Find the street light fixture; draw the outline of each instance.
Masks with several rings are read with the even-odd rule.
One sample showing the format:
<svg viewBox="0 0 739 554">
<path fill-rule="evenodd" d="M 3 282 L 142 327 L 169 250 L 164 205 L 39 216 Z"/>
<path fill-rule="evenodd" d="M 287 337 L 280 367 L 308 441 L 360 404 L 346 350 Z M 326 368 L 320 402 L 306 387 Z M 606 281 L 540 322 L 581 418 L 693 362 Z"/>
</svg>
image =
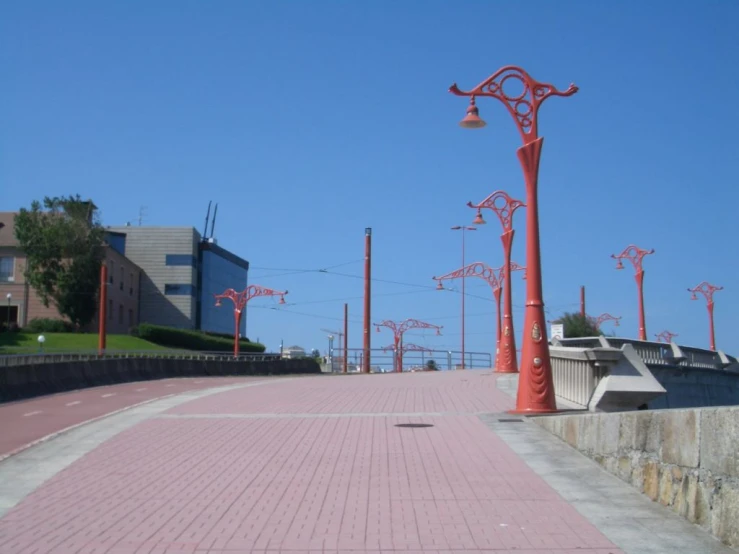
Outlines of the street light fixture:
<svg viewBox="0 0 739 554">
<path fill-rule="evenodd" d="M 639 340 L 646 341 L 647 339 L 645 320 L 644 304 L 643 285 L 644 276 L 643 263 L 643 258 L 647 255 L 654 254 L 655 249 L 645 250 L 630 244 L 621 254 L 610 256 L 617 260 L 616 270 L 623 270 L 624 266 L 622 260 L 626 259 L 631 262 L 635 270 L 635 278 L 638 290 L 639 312 Z"/>
<path fill-rule="evenodd" d="M 455 95 L 471 97 L 465 117 L 460 124 L 464 128 L 481 128 L 486 124 L 480 117 L 475 102 L 476 96 L 489 96 L 502 102 L 513 117 L 523 142 L 517 153 L 524 175 L 526 187 L 527 221 L 527 268 L 530 273 L 527 280 L 526 304 L 520 374 L 515 413 L 544 413 L 556 411 L 556 406 L 550 356 L 546 330 L 542 286 L 538 207 L 538 174 L 543 138 L 538 136 L 538 111 L 542 102 L 551 96 L 571 96 L 579 90 L 573 83 L 566 91 L 559 91 L 552 85 L 538 82 L 519 67 L 505 66 L 469 91 L 461 91 L 455 83 L 448 90 Z M 511 86 L 519 86 L 523 90 L 511 91 Z"/>
<path fill-rule="evenodd" d="M 402 373 L 403 367 L 403 350 L 402 339 L 405 332 L 411 329 L 418 328 L 428 328 L 435 329 L 437 335 L 441 335 L 442 326 L 437 326 L 429 323 L 414 319 L 407 319 L 399 323 L 389 320 L 385 320 L 379 323 L 374 324 L 377 332 L 380 332 L 380 326 L 388 327 L 393 332 L 394 338 L 393 344 L 395 355 L 395 372 Z"/>
<path fill-rule="evenodd" d="M 623 318 L 620 316 L 616 317 L 611 315 L 607 313 L 604 313 L 594 319 L 593 322 L 596 329 L 600 329 L 602 324 L 607 321 L 613 321 L 615 326 L 620 326 L 619 320 Z"/>
<path fill-rule="evenodd" d="M 7 326 L 6 331 L 10 333 L 11 313 L 11 307 L 12 293 L 8 293 L 6 294 L 7 302 Z"/>
<path fill-rule="evenodd" d="M 462 286 L 461 317 L 461 369 L 465 369 L 465 300 L 466 296 L 465 287 L 465 278 L 462 274 Z M 462 238 L 462 267 L 465 267 L 465 237 L 466 231 L 476 231 L 476 227 L 466 226 L 454 226 L 450 229 L 456 231 L 461 230 Z"/>
<path fill-rule="evenodd" d="M 252 298 L 260 296 L 280 296 L 279 304 L 285 304 L 284 295 L 288 294 L 288 291 L 279 291 L 256 285 L 250 285 L 241 292 L 236 292 L 234 289 L 230 288 L 220 294 L 214 295 L 216 300 L 215 306 L 220 308 L 222 299 L 228 299 L 232 301 L 234 305 L 234 319 L 235 323 L 234 336 L 234 357 L 238 357 L 240 348 L 239 341 L 241 319 L 245 306 Z"/>
<path fill-rule="evenodd" d="M 679 335 L 677 333 L 673 333 L 667 330 L 655 335 L 656 339 L 657 337 L 657 342 L 660 342 L 671 343 L 673 338 Z"/>
<path fill-rule="evenodd" d="M 481 214 L 481 208 L 487 208 L 493 210 L 499 218 L 503 232 L 501 237 L 504 253 L 504 268 L 505 290 L 504 307 L 502 348 L 496 360 L 496 371 L 504 373 L 518 373 L 514 327 L 512 313 L 511 251 L 513 239 L 515 232 L 512 226 L 513 216 L 517 208 L 525 206 L 523 202 L 511 198 L 506 192 L 496 191 L 478 204 L 468 202 L 467 206 L 477 209 L 477 216 L 474 221 L 485 223 Z"/>
<path fill-rule="evenodd" d="M 720 286 L 715 286 L 705 281 L 687 291 L 692 293 L 691 300 L 698 300 L 696 293 L 701 293 L 706 299 L 709 318 L 710 349 L 714 351 L 716 350 L 715 342 L 714 321 L 714 308 L 713 293 L 724 289 Z"/>
<path fill-rule="evenodd" d="M 476 277 L 484 279 L 491 286 L 496 305 L 496 343 L 495 372 L 501 372 L 499 369 L 501 365 L 498 360 L 501 342 L 501 299 L 502 285 L 505 273 L 503 266 L 494 269 L 482 262 L 475 262 L 454 271 L 433 279 L 438 281 L 437 290 L 444 290 L 442 283 L 443 280 L 450 280 L 462 277 Z M 514 262 L 511 262 L 511 271 L 524 270 L 526 269 Z"/>
</svg>

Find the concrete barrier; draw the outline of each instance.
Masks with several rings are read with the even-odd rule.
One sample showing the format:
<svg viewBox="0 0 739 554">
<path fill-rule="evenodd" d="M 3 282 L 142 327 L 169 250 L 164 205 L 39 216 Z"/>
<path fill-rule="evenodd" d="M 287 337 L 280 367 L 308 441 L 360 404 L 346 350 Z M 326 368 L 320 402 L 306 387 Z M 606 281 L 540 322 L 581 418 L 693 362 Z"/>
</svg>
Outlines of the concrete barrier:
<svg viewBox="0 0 739 554">
<path fill-rule="evenodd" d="M 739 407 L 724 407 L 613 413 L 563 415 L 532 418 L 535 422 L 597 462 L 606 470 L 632 485 L 655 501 L 659 502 L 712 534 L 727 545 L 739 547 L 739 435 Z"/>
<path fill-rule="evenodd" d="M 313 359 L 259 361 L 239 360 L 235 361 L 198 359 L 140 358 L 107 358 L 103 359 L 13 366 L 0 370 L 0 402 L 15 400 L 96 386 L 138 381 L 179 377 L 284 375 L 289 374 L 320 374 L 320 368 Z"/>
</svg>

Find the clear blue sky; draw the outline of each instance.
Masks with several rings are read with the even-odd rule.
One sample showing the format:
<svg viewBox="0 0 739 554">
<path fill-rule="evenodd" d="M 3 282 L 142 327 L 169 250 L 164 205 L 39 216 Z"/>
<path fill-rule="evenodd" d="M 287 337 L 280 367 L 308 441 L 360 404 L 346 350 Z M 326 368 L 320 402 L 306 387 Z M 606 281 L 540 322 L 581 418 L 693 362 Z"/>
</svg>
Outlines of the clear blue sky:
<svg viewBox="0 0 739 554">
<path fill-rule="evenodd" d="M 706 303 L 692 302 L 686 288 L 706 280 L 726 287 L 716 295 L 717 345 L 738 355 L 739 274 L 736 165 L 738 157 L 739 3 L 728 1 L 522 2 L 364 1 L 221 1 L 5 2 L 0 10 L 0 210 L 14 210 L 46 195 L 78 194 L 95 199 L 108 226 L 136 222 L 141 206 L 146 206 L 145 225 L 203 225 L 209 199 L 219 203 L 216 235 L 220 244 L 252 262 L 250 282 L 289 290 L 289 305 L 273 311 L 273 299 L 255 299 L 249 309 L 249 334 L 275 349 L 281 342 L 326 350 L 325 328 L 340 328 L 344 300 L 350 304 L 350 347 L 361 347 L 364 227 L 373 227 L 373 320 L 415 318 L 444 326 L 443 336 L 417 332 L 406 341 L 443 349 L 460 349 L 460 294 L 434 291 L 431 277 L 457 269 L 461 263 L 460 236 L 448 227 L 471 222 L 475 213 L 464 205 L 501 188 L 523 199 L 523 182 L 515 151 L 520 143 L 512 120 L 498 101 L 482 98 L 478 105 L 489 126 L 478 132 L 458 128 L 467 101 L 446 92 L 452 82 L 469 89 L 506 64 L 522 65 L 534 78 L 564 88 L 573 81 L 581 88 L 573 98 L 549 98 L 540 112 L 540 133 L 546 138 L 540 176 L 540 214 L 545 303 L 551 317 L 578 309 L 580 285 L 587 285 L 588 313 L 622 315 L 621 335 L 637 336 L 637 304 L 633 270 L 616 271 L 610 256 L 631 243 L 658 251 L 644 261 L 648 336 L 667 329 L 679 334 L 678 343 L 708 347 Z M 492 351 L 495 313 L 487 283 L 468 281 L 467 350 Z M 499 226 L 487 211 L 488 225 L 468 235 L 467 260 L 501 265 Z M 515 218 L 514 260 L 525 263 L 524 209 Z M 514 279 L 514 317 L 520 342 L 525 282 Z M 391 343 L 390 332 L 372 333 L 373 347 Z"/>
</svg>

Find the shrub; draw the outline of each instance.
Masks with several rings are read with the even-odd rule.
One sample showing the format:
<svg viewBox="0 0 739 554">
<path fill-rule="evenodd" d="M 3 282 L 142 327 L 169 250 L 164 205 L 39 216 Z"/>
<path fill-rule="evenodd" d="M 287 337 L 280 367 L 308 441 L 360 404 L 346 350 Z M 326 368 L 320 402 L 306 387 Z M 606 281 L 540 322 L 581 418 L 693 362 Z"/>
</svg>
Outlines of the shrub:
<svg viewBox="0 0 739 554">
<path fill-rule="evenodd" d="M 204 334 L 210 336 L 224 338 L 226 338 L 233 342 L 233 333 L 224 333 L 209 331 L 204 331 Z M 241 337 L 241 342 L 251 342 L 248 337 Z"/>
<path fill-rule="evenodd" d="M 45 332 L 50 333 L 55 333 L 74 332 L 74 326 L 69 322 L 61 319 L 43 318 L 33 318 L 26 326 L 23 330 L 29 333 L 41 333 Z"/>
<path fill-rule="evenodd" d="M 233 347 L 233 339 L 210 335 L 199 331 L 175 328 L 145 323 L 140 323 L 137 328 L 137 336 L 143 339 L 165 347 L 202 351 L 231 351 Z M 240 340 L 240 350 L 244 353 L 261 353 L 265 351 L 265 345 Z"/>
<path fill-rule="evenodd" d="M 0 324 L 0 332 L 7 332 L 8 330 L 12 333 L 17 333 L 21 331 L 21 329 L 16 322 L 10 322 L 9 327 L 8 329 L 8 324 L 4 322 L 3 322 L 1 323 Z"/>
</svg>

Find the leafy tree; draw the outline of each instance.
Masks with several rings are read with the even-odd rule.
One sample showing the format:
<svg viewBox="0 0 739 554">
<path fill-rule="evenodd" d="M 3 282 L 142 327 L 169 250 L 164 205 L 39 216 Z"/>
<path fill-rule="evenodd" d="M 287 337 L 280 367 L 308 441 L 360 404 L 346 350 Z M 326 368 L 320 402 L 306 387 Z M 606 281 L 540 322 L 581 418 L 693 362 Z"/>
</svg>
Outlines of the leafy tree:
<svg viewBox="0 0 739 554">
<path fill-rule="evenodd" d="M 93 213 L 94 205 L 77 195 L 66 197 L 45 197 L 42 203 L 38 201 L 32 202 L 30 210 L 22 208 L 15 220 L 15 234 L 27 257 L 26 279 L 38 294 L 45 306 L 53 303 L 61 314 L 67 317 L 77 328 L 91 322 L 97 310 L 96 296 L 99 288 L 99 271 L 105 256 L 104 242 L 104 230 Z"/>
<path fill-rule="evenodd" d="M 597 328 L 592 319 L 575 312 L 566 312 L 553 323 L 560 323 L 564 325 L 564 334 L 565 338 L 594 337 L 602 334 Z"/>
<path fill-rule="evenodd" d="M 320 353 L 318 349 L 312 349 L 311 353 L 311 357 L 315 358 L 319 358 L 321 357 Z"/>
<path fill-rule="evenodd" d="M 426 369 L 429 371 L 436 371 L 438 370 L 438 366 L 435 360 L 431 359 L 426 362 Z"/>
</svg>

